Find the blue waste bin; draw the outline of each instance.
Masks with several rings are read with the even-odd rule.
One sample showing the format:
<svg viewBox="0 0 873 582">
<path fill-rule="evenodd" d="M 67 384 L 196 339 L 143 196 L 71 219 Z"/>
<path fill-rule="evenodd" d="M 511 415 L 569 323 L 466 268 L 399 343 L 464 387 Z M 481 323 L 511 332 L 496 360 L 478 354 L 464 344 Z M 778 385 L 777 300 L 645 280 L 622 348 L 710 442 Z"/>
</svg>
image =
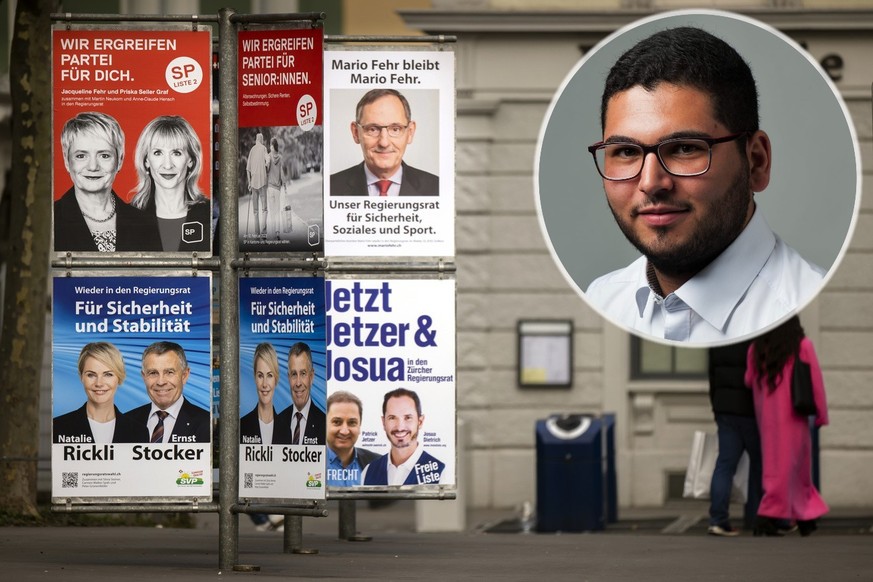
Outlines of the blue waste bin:
<svg viewBox="0 0 873 582">
<path fill-rule="evenodd" d="M 614 414 L 599 415 L 568 414 L 552 416 L 536 422 L 537 480 L 537 532 L 575 532 L 604 530 L 607 523 L 617 522 L 617 510 L 614 431 Z"/>
</svg>

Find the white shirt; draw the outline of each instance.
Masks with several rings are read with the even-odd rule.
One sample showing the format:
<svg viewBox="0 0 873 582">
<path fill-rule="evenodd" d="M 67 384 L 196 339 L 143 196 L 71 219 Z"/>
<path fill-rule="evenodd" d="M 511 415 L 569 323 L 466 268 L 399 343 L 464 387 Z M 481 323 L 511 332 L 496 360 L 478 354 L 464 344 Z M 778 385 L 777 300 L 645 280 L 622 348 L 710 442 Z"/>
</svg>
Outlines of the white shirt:
<svg viewBox="0 0 873 582">
<path fill-rule="evenodd" d="M 419 460 L 423 453 L 423 447 L 417 443 L 415 452 L 404 462 L 396 466 L 392 463 L 390 452 L 387 457 L 387 485 L 403 485 L 416 464 Z M 365 478 L 370 465 L 366 466 L 361 475 L 361 483 L 364 483 Z"/>
<path fill-rule="evenodd" d="M 771 230 L 762 214 L 756 210 L 743 232 L 710 264 L 675 291 L 662 298 L 648 285 L 646 257 L 641 257 L 626 267 L 603 276 L 593 281 L 586 292 L 586 299 L 612 321 L 625 327 L 659 338 L 692 344 L 722 342 L 753 334 L 802 307 L 815 296 L 821 286 L 825 271 L 804 259 Z"/>
<path fill-rule="evenodd" d="M 161 443 L 166 443 L 172 433 L 176 421 L 184 400 L 184 396 L 180 396 L 172 405 L 164 410 L 169 414 L 164 420 L 164 431 Z M 159 421 L 156 411 L 161 410 L 152 402 L 150 413 L 147 422 L 148 433 L 150 438 Z"/>
<path fill-rule="evenodd" d="M 390 453 L 388 457 L 387 470 L 387 477 L 388 485 L 403 485 L 416 464 L 419 460 L 423 452 L 423 447 L 417 443 L 415 452 L 404 462 L 396 466 L 392 463 Z"/>
<path fill-rule="evenodd" d="M 293 413 L 291 417 L 291 431 L 292 437 L 297 424 L 300 425 L 299 442 L 291 444 L 303 444 L 304 438 L 304 434 L 306 429 L 308 416 L 311 406 L 312 401 L 310 397 L 304 406 L 301 410 L 297 410 L 295 406 L 293 409 Z M 303 416 L 300 419 L 298 424 L 296 415 L 299 411 Z"/>
<path fill-rule="evenodd" d="M 259 417 L 258 419 L 260 432 L 262 439 L 262 444 L 272 444 L 272 439 L 274 423 L 275 418 L 268 423 L 263 422 Z"/>
<path fill-rule="evenodd" d="M 98 422 L 88 417 L 88 420 L 95 443 L 113 443 L 116 420 L 115 418 L 106 422 Z"/>
<path fill-rule="evenodd" d="M 380 179 L 374 174 L 373 174 L 365 164 L 364 167 L 366 179 L 368 186 L 368 195 L 379 197 L 380 195 L 379 187 L 377 183 Z M 402 179 L 403 170 L 402 165 L 395 174 L 390 177 L 392 183 L 386 195 L 387 196 L 399 196 Z"/>
</svg>

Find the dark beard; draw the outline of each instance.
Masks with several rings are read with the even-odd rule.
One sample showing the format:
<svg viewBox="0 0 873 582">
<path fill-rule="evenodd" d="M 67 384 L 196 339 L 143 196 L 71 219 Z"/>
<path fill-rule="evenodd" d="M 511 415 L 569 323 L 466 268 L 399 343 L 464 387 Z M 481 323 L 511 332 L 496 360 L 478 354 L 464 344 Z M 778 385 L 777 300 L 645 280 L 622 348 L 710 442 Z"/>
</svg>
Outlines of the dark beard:
<svg viewBox="0 0 873 582">
<path fill-rule="evenodd" d="M 613 210 L 613 215 L 626 238 L 639 252 L 643 254 L 657 271 L 671 277 L 692 276 L 699 272 L 707 266 L 727 248 L 743 230 L 751 198 L 748 171 L 743 168 L 726 193 L 723 201 L 717 206 L 718 212 L 710 215 L 701 222 L 697 230 L 686 243 L 659 250 L 646 247 L 629 226 Z M 669 237 L 670 227 L 654 229 L 660 241 Z"/>
</svg>

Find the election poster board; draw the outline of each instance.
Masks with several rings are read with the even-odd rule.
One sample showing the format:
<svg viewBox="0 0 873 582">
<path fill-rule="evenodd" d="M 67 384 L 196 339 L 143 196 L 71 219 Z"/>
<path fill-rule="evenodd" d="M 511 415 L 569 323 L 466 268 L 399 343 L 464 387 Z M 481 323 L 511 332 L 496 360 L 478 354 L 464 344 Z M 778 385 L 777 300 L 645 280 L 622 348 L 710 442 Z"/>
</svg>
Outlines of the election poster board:
<svg viewBox="0 0 873 582">
<path fill-rule="evenodd" d="M 57 276 L 53 278 L 52 349 L 52 502 L 71 500 L 84 503 L 120 499 L 142 502 L 212 500 L 211 333 L 210 273 L 199 276 Z M 154 411 L 167 410 L 166 426 L 156 429 L 161 421 Z"/>
<path fill-rule="evenodd" d="M 455 120 L 455 62 L 452 50 L 346 50 L 338 48 L 325 51 L 325 173 L 330 176 L 325 183 L 324 211 L 325 221 L 325 254 L 329 256 L 454 256 Z M 383 196 L 378 180 L 388 181 Z"/>
<path fill-rule="evenodd" d="M 453 489 L 456 485 L 456 427 L 455 280 L 451 278 L 429 279 L 394 279 L 330 278 L 325 281 L 328 403 L 327 412 L 327 482 L 330 490 L 420 490 L 444 488 Z M 402 465 L 395 471 L 390 464 Z"/>
<path fill-rule="evenodd" d="M 54 250 L 59 253 L 160 252 L 211 254 L 214 224 L 212 209 L 212 143 L 211 28 L 204 26 L 168 27 L 160 30 L 113 26 L 80 26 L 63 24 L 52 31 L 53 200 Z"/>
<path fill-rule="evenodd" d="M 323 208 L 322 203 L 323 171 L 323 63 L 323 29 L 310 27 L 305 28 L 252 28 L 238 32 L 239 216 L 239 247 L 242 252 L 260 251 L 319 252 L 323 250 Z"/>
<path fill-rule="evenodd" d="M 239 494 L 241 499 L 260 500 L 325 499 L 325 403 L 326 397 L 324 279 L 315 277 L 249 277 L 240 279 L 240 376 L 239 381 L 240 411 Z M 297 435 L 297 411 L 304 415 Z"/>
</svg>

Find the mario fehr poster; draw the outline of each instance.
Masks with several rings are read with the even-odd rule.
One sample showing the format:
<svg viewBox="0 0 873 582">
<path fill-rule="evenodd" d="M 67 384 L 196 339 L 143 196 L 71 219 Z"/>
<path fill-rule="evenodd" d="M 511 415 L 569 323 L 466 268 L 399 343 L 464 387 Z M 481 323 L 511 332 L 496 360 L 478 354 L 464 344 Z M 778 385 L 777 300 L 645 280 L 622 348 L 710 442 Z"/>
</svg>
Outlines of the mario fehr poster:
<svg viewBox="0 0 873 582">
<path fill-rule="evenodd" d="M 57 277 L 53 278 L 52 357 L 52 497 L 54 502 L 126 498 L 145 500 L 212 500 L 211 327 L 211 273 L 200 276 L 91 276 Z"/>
<path fill-rule="evenodd" d="M 329 256 L 454 256 L 455 128 L 455 54 L 449 50 L 356 50 L 337 48 L 325 52 L 325 228 L 325 254 Z"/>
</svg>

